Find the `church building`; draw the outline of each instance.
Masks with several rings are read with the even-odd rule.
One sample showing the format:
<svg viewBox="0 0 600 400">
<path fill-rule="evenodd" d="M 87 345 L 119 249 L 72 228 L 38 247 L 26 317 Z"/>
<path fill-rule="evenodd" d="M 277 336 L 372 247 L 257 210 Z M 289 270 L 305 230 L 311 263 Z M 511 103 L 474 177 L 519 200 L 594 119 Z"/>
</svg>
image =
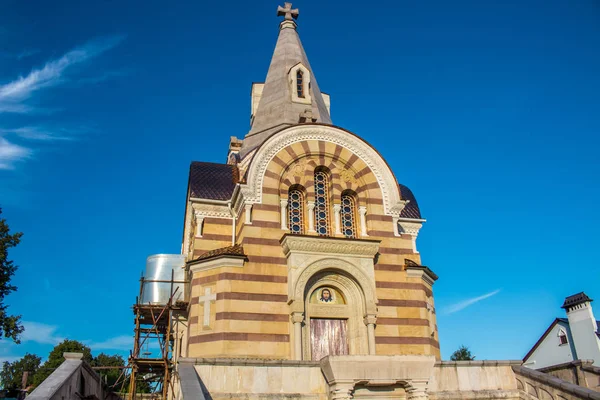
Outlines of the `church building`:
<svg viewBox="0 0 600 400">
<path fill-rule="evenodd" d="M 301 360 L 319 360 L 327 355 L 440 355 L 432 288 L 436 275 L 421 263 L 416 244 L 417 236 L 424 221 L 415 198 L 409 188 L 401 184 L 379 152 L 359 135 L 334 125 L 330 113 L 330 97 L 321 91 L 299 37 L 294 19 L 299 13 L 288 6 L 278 11 L 284 17 L 265 82 L 252 84 L 250 129 L 243 140 L 231 137 L 226 163 L 192 162 L 189 175 L 183 247 L 191 282 L 189 325 L 185 357 L 238 357 Z"/>
<path fill-rule="evenodd" d="M 412 190 L 400 183 L 383 156 L 367 141 L 369 132 L 354 133 L 334 124 L 330 111 L 331 97 L 321 90 L 297 31 L 298 10 L 287 3 L 276 11 L 283 18 L 265 82 L 252 84 L 250 129 L 242 139 L 231 136 L 225 164 L 192 161 L 189 173 L 182 248 L 187 276 L 187 313 L 180 318 L 175 335 L 175 371 L 171 399 L 293 399 L 338 400 L 355 398 L 400 399 L 520 399 L 513 367 L 521 361 L 470 362 L 458 368 L 456 363 L 441 362 L 433 290 L 437 275 L 422 264 L 416 241 L 424 220 Z"/>
</svg>

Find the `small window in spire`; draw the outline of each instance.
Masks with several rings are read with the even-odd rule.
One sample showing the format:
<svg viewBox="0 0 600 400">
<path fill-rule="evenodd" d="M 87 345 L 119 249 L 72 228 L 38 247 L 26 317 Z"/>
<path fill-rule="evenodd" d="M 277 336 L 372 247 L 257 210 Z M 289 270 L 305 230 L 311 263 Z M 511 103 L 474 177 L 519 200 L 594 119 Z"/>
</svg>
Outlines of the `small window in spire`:
<svg viewBox="0 0 600 400">
<path fill-rule="evenodd" d="M 289 89 L 291 93 L 291 98 L 292 102 L 304 104 L 311 104 L 312 100 L 310 91 L 311 75 L 310 71 L 306 67 L 300 63 L 298 63 L 288 71 L 288 75 Z"/>
<path fill-rule="evenodd" d="M 299 69 L 298 69 L 296 73 L 297 96 L 297 97 L 301 98 L 305 98 L 304 92 L 303 71 Z"/>
</svg>

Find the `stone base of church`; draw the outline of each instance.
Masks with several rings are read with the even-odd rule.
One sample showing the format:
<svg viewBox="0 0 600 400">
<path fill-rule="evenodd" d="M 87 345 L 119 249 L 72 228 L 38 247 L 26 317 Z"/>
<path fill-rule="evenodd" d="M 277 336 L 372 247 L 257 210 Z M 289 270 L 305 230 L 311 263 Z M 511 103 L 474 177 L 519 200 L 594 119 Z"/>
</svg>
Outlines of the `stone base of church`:
<svg viewBox="0 0 600 400">
<path fill-rule="evenodd" d="M 323 376 L 318 362 L 306 361 L 243 359 L 213 359 L 200 358 L 196 359 L 179 359 L 179 368 L 187 368 L 192 364 L 202 389 L 202 396 L 194 390 L 193 382 L 185 382 L 182 376 L 181 381 L 182 390 L 180 396 L 175 396 L 186 400 L 190 398 L 211 400 L 239 399 L 250 400 L 287 399 L 328 400 L 328 386 Z"/>
<path fill-rule="evenodd" d="M 322 370 L 329 387 L 329 394 L 331 399 L 341 399 L 352 398 L 355 393 L 361 398 L 403 398 L 414 399 L 427 397 L 427 386 L 435 364 L 435 356 L 390 356 L 358 355 L 356 356 L 330 356 L 323 358 L 320 362 Z"/>
<path fill-rule="evenodd" d="M 238 359 L 179 359 L 180 380 L 174 394 L 177 399 L 203 399 L 207 400 L 236 399 L 253 400 L 284 399 L 337 400 L 349 399 L 454 400 L 504 399 L 515 400 L 520 397 L 512 366 L 521 363 L 513 361 L 437 362 L 433 356 L 378 356 L 357 355 L 353 356 L 328 356 L 319 362 L 309 361 Z"/>
</svg>

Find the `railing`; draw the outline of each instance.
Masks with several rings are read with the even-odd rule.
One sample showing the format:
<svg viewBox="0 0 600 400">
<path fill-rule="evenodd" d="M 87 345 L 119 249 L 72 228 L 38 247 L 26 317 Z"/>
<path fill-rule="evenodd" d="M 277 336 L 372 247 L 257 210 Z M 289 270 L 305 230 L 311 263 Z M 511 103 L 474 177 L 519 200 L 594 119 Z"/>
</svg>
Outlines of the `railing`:
<svg viewBox="0 0 600 400">
<path fill-rule="evenodd" d="M 521 393 L 523 399 L 528 400 L 538 399 L 541 400 L 573 400 L 577 399 L 594 400 L 600 400 L 600 392 L 576 385 L 560 379 L 548 374 L 521 366 L 512 366 L 517 382 L 517 387 Z"/>
</svg>

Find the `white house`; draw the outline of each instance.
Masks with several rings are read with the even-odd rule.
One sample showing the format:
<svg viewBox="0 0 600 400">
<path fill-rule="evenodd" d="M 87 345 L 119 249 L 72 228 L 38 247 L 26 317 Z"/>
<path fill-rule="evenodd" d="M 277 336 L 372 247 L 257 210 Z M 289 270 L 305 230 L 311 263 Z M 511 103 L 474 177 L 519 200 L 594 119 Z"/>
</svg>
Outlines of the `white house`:
<svg viewBox="0 0 600 400">
<path fill-rule="evenodd" d="M 524 366 L 534 369 L 538 369 L 570 362 L 576 360 L 594 360 L 594 366 L 600 366 L 600 333 L 598 329 L 598 322 L 594 316 L 591 304 L 592 300 L 583 291 L 566 298 L 562 307 L 567 312 L 567 318 L 556 318 L 524 358 Z"/>
</svg>

